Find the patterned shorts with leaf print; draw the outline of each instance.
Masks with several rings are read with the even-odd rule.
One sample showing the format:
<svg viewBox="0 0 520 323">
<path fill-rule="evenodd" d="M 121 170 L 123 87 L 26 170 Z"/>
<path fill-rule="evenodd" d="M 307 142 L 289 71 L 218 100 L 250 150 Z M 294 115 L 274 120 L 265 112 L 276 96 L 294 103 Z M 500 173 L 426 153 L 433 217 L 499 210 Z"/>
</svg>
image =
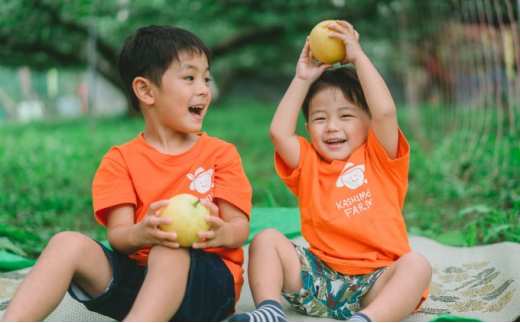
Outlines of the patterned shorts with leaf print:
<svg viewBox="0 0 520 323">
<path fill-rule="evenodd" d="M 289 294 L 282 292 L 282 296 L 294 307 L 305 314 L 311 316 L 332 318 L 340 320 L 346 320 L 361 309 L 360 298 L 368 292 L 375 282 L 378 277 L 383 273 L 386 267 L 380 268 L 371 273 L 364 275 L 344 275 L 334 270 L 306 249 L 298 245 L 294 245 L 298 255 L 302 268 L 301 275 L 303 287 L 299 292 Z"/>
</svg>

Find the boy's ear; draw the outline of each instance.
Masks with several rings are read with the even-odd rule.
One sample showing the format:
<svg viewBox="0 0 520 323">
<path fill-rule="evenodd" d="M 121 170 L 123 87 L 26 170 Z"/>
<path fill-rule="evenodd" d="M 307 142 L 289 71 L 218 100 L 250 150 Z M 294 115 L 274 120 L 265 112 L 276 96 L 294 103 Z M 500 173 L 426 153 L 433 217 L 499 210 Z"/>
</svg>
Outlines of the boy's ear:
<svg viewBox="0 0 520 323">
<path fill-rule="evenodd" d="M 155 103 L 155 99 L 154 96 L 152 89 L 151 83 L 148 79 L 141 77 L 137 77 L 133 80 L 132 87 L 134 92 L 138 99 L 147 105 L 151 105 Z"/>
<path fill-rule="evenodd" d="M 310 134 L 309 128 L 309 124 L 306 122 L 305 125 L 306 129 Z"/>
</svg>

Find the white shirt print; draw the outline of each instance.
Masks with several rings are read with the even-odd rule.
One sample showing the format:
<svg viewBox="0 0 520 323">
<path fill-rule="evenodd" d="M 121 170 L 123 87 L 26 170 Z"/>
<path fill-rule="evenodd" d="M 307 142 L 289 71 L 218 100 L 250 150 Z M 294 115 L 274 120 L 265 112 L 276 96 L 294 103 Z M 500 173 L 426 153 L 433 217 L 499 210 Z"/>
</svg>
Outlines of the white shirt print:
<svg viewBox="0 0 520 323">
<path fill-rule="evenodd" d="M 210 169 L 205 171 L 203 167 L 199 167 L 194 174 L 187 174 L 187 177 L 192 181 L 190 185 L 190 190 L 195 190 L 200 193 L 203 194 L 209 191 L 214 185 L 212 182 L 212 177 L 214 170 Z"/>
<path fill-rule="evenodd" d="M 336 187 L 341 187 L 345 186 L 351 189 L 355 189 L 361 186 L 367 182 L 364 175 L 365 168 L 364 164 L 360 165 L 354 166 L 354 164 L 349 162 L 345 166 L 340 175 L 336 183 Z"/>
</svg>

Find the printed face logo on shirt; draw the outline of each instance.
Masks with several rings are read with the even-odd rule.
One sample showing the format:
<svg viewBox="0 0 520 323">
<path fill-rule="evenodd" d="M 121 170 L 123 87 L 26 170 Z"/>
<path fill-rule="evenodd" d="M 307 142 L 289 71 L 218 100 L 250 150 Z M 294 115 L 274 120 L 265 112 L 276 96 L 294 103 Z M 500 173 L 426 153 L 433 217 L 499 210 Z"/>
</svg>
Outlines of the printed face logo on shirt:
<svg viewBox="0 0 520 323">
<path fill-rule="evenodd" d="M 336 183 L 336 187 L 341 187 L 345 186 L 351 189 L 355 189 L 361 186 L 365 183 L 368 183 L 364 176 L 365 167 L 364 164 L 355 166 L 351 163 L 347 163 L 340 175 Z"/>
<path fill-rule="evenodd" d="M 195 190 L 202 194 L 208 192 L 214 185 L 212 182 L 213 168 L 206 171 L 201 167 L 199 167 L 194 174 L 187 174 L 187 177 L 192 181 L 190 185 L 190 190 Z"/>
</svg>

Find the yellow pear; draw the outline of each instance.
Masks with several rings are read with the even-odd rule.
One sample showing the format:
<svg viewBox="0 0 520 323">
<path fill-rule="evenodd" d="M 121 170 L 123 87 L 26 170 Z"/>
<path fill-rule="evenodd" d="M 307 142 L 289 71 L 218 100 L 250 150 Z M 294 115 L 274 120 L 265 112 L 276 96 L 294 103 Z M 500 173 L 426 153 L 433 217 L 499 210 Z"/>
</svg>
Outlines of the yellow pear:
<svg viewBox="0 0 520 323">
<path fill-rule="evenodd" d="M 174 232 L 177 234 L 177 242 L 183 247 L 190 247 L 193 243 L 201 240 L 198 236 L 198 231 L 207 231 L 210 227 L 210 223 L 206 222 L 205 216 L 209 214 L 209 210 L 201 204 L 199 199 L 193 195 L 189 194 L 179 194 L 170 199 L 169 200 L 169 204 L 160 211 L 159 217 L 167 217 L 171 218 L 171 222 L 168 224 L 164 224 L 160 225 L 160 228 L 165 231 Z"/>
<path fill-rule="evenodd" d="M 346 55 L 344 43 L 340 40 L 335 38 L 329 38 L 328 35 L 336 31 L 328 29 L 327 25 L 338 25 L 336 21 L 332 20 L 327 20 L 319 23 L 311 30 L 309 41 L 310 49 L 314 57 L 321 62 L 327 64 L 332 64 L 343 61 Z"/>
</svg>

